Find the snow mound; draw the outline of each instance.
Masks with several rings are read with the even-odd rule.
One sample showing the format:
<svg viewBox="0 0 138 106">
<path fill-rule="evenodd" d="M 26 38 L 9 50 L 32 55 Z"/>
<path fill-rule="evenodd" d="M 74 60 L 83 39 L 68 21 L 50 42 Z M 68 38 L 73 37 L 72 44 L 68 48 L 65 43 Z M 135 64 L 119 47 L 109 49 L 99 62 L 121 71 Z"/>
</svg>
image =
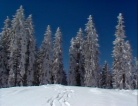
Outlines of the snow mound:
<svg viewBox="0 0 138 106">
<path fill-rule="evenodd" d="M 96 88 L 86 87 L 79 87 L 71 86 L 53 85 L 44 85 L 42 86 L 23 87 L 19 87 L 5 88 L 0 89 L 0 106 L 137 106 L 137 97 L 138 95 L 137 90 L 123 90 L 105 89 Z"/>
</svg>

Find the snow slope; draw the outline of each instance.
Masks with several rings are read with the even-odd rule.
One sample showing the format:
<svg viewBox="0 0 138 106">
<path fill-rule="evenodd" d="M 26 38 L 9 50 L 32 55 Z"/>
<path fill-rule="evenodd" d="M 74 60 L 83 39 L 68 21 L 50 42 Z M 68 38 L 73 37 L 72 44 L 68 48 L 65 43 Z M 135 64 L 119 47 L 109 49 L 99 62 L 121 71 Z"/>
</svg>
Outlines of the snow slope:
<svg viewBox="0 0 138 106">
<path fill-rule="evenodd" d="M 61 85 L 44 85 L 42 86 L 24 87 L 20 87 L 4 88 L 0 89 L 0 106 L 137 106 L 137 90 L 116 90 L 112 89 L 112 90 L 96 88 L 84 87 L 63 86 Z"/>
</svg>

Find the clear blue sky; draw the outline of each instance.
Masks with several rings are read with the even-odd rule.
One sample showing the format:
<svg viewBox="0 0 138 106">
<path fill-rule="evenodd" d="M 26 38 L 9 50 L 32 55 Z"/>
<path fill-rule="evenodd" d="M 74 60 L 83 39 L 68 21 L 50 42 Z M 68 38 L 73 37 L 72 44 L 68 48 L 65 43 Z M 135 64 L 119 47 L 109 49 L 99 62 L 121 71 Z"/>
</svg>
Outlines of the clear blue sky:
<svg viewBox="0 0 138 106">
<path fill-rule="evenodd" d="M 137 54 L 137 23 L 138 25 L 137 18 L 137 0 L 0 0 L 0 28 L 4 27 L 3 26 L 3 22 L 6 18 L 6 16 L 12 17 L 21 4 L 23 6 L 25 10 L 26 17 L 30 14 L 34 15 L 33 16 L 34 23 L 35 27 L 35 34 L 37 41 L 38 45 L 40 45 L 44 37 L 44 33 L 47 26 L 47 25 L 51 25 L 52 30 L 53 32 L 53 36 L 58 26 L 61 28 L 63 35 L 64 59 L 64 65 L 66 70 L 68 69 L 69 65 L 69 52 L 70 41 L 72 37 L 76 36 L 76 33 L 80 27 L 83 29 L 85 28 L 85 24 L 87 23 L 87 19 L 89 15 L 92 15 L 94 20 L 99 37 L 100 49 L 101 54 L 100 55 L 100 61 L 101 65 L 103 64 L 104 60 L 107 60 L 110 64 L 111 66 L 112 62 L 112 58 L 111 56 L 113 48 L 113 44 L 112 43 L 115 38 L 114 34 L 115 32 L 115 27 L 117 24 L 117 18 L 116 18 L 120 12 L 124 14 L 123 15 L 125 19 L 126 32 L 127 40 L 129 40 L 132 46 L 133 51 L 133 55 L 136 56 Z"/>
</svg>

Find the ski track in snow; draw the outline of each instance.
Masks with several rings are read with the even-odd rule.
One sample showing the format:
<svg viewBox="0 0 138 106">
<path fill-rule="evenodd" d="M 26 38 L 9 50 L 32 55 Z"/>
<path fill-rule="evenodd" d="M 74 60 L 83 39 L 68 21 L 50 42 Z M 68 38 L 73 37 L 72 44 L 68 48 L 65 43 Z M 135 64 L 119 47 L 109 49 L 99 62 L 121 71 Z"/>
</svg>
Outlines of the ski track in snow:
<svg viewBox="0 0 138 106">
<path fill-rule="evenodd" d="M 68 99 L 72 96 L 70 95 L 75 91 L 70 89 L 71 88 L 66 88 L 58 86 L 58 88 L 57 86 L 54 90 L 58 92 L 56 95 L 57 96 L 54 96 L 48 99 L 47 102 L 49 105 L 50 106 L 57 106 L 58 103 L 58 106 L 71 106 L 69 102 L 68 103 Z"/>
</svg>

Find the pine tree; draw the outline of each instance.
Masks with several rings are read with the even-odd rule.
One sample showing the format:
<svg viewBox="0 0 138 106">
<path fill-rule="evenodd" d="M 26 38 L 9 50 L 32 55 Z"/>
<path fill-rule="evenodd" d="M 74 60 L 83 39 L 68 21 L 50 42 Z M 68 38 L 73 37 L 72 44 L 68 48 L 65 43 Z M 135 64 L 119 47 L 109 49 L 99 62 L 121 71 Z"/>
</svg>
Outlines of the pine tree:
<svg viewBox="0 0 138 106">
<path fill-rule="evenodd" d="M 135 65 L 136 69 L 135 67 L 135 72 L 134 76 L 135 84 L 136 86 L 133 88 L 138 89 L 138 59 L 136 57 L 135 61 Z"/>
<path fill-rule="evenodd" d="M 56 32 L 55 35 L 54 43 L 53 48 L 53 57 L 52 72 L 52 76 L 51 80 L 52 78 L 52 83 L 57 84 L 62 84 L 63 80 L 63 70 L 64 72 L 63 65 L 63 57 L 62 42 L 62 34 L 59 27 L 58 27 Z"/>
<path fill-rule="evenodd" d="M 9 76 L 8 80 L 9 86 L 22 86 L 24 81 L 25 67 L 25 63 L 26 65 L 25 61 L 26 56 L 25 56 L 27 49 L 27 43 L 26 36 L 25 23 L 24 10 L 22 6 L 17 10 L 17 11 L 15 15 L 13 20 L 12 21 L 12 29 L 11 34 L 10 51 L 11 51 L 10 56 L 10 67 Z"/>
<path fill-rule="evenodd" d="M 125 37 L 126 39 L 124 28 L 125 26 L 122 24 L 124 23 L 122 14 L 120 13 L 118 17 L 118 25 L 116 26 L 116 30 L 117 29 L 115 34 L 116 38 L 114 42 L 113 41 L 114 47 L 113 54 L 114 60 L 113 64 L 114 80 L 114 88 L 125 89 L 129 89 L 131 88 L 130 84 L 131 76 L 132 67 L 131 60 L 132 62 L 131 58 L 132 58 L 131 54 L 131 50 L 129 42 L 125 42 Z"/>
<path fill-rule="evenodd" d="M 36 57 L 35 64 L 34 77 L 33 85 L 37 85 L 36 86 L 40 85 L 40 74 L 42 67 L 42 55 L 39 49 L 37 50 L 36 51 Z"/>
<path fill-rule="evenodd" d="M 135 57 L 133 61 L 133 65 L 132 76 L 132 89 L 138 89 L 138 61 L 136 57 Z"/>
<path fill-rule="evenodd" d="M 6 69 L 4 63 L 4 47 L 2 45 L 2 36 L 0 36 L 0 88 L 7 87 L 7 78 Z"/>
<path fill-rule="evenodd" d="M 9 50 L 10 42 L 11 38 L 10 40 L 11 26 L 11 22 L 9 18 L 8 16 L 4 23 L 4 27 L 2 32 L 1 35 L 1 49 L 3 53 L 1 54 L 3 54 L 2 59 L 3 63 L 2 61 L 4 67 L 5 71 L 4 71 L 2 76 L 5 76 L 3 77 L 5 82 L 4 83 L 4 87 L 8 87 L 8 83 L 7 79 L 8 81 L 9 67 L 9 60 L 10 56 L 9 58 L 10 51 Z"/>
<path fill-rule="evenodd" d="M 48 25 L 45 35 L 44 40 L 40 49 L 40 55 L 41 53 L 40 58 L 40 62 L 41 60 L 40 65 L 40 82 L 41 86 L 43 84 L 50 84 L 51 82 L 51 78 L 52 64 L 52 34 L 50 26 Z"/>
<path fill-rule="evenodd" d="M 2 44 L 4 48 L 4 53 L 5 61 L 4 59 L 5 63 L 5 64 L 7 72 L 9 71 L 9 65 L 8 67 L 9 63 L 8 65 L 10 51 L 9 50 L 10 42 L 11 38 L 9 37 L 11 37 L 10 32 L 11 34 L 11 20 L 9 18 L 8 16 L 4 23 L 4 27 L 2 33 Z"/>
<path fill-rule="evenodd" d="M 125 89 L 132 89 L 132 82 L 133 78 L 131 77 L 133 77 L 132 72 L 133 67 L 132 66 L 132 57 L 133 59 L 132 55 L 132 51 L 129 41 L 126 41 L 125 44 L 125 49 L 124 53 L 125 51 L 124 56 L 124 60 L 125 64 L 124 62 L 125 66 L 124 65 L 125 69 L 125 78 L 126 76 L 125 81 Z"/>
<path fill-rule="evenodd" d="M 88 23 L 86 25 L 86 29 L 85 29 L 87 36 L 86 35 L 86 40 L 84 46 L 84 59 L 85 57 L 84 66 L 85 70 L 84 81 L 84 85 L 86 86 L 90 86 L 97 87 L 98 85 L 98 80 L 99 64 L 99 49 L 98 51 L 99 47 L 98 40 L 98 35 L 97 35 L 94 23 L 93 23 L 91 15 L 90 15 L 88 19 Z"/>
<path fill-rule="evenodd" d="M 73 37 L 71 40 L 71 45 L 69 50 L 70 54 L 70 64 L 69 75 L 68 84 L 71 85 L 77 85 L 76 78 L 76 77 L 75 74 L 76 76 L 75 71 L 76 61 L 73 56 L 76 55 L 74 48 L 74 43 L 75 39 Z"/>
<path fill-rule="evenodd" d="M 112 88 L 112 79 L 110 69 L 108 64 L 105 60 L 105 63 L 103 67 L 101 72 L 101 76 L 100 81 L 101 81 L 100 86 L 102 88 Z"/>
<path fill-rule="evenodd" d="M 34 35 L 34 27 L 32 19 L 32 15 L 28 15 L 30 16 L 26 19 L 26 28 L 27 42 L 27 46 L 26 57 L 25 72 L 26 70 L 24 77 L 24 85 L 29 85 L 27 86 L 33 85 L 34 77 L 34 71 L 35 67 L 34 69 L 36 54 L 36 41 Z"/>
<path fill-rule="evenodd" d="M 81 28 L 80 28 L 78 33 L 77 34 L 77 35 L 74 40 L 73 38 L 71 41 L 70 51 L 69 49 L 70 53 L 70 66 L 69 81 L 69 85 L 73 85 L 80 86 L 85 85 L 83 84 L 84 80 L 84 75 L 83 77 L 84 73 L 84 61 L 83 50 L 82 52 L 83 48 L 83 42 L 84 42 L 83 38 L 83 34 Z"/>
<path fill-rule="evenodd" d="M 98 81 L 98 87 L 101 88 L 102 88 L 102 73 L 103 69 L 102 68 L 104 67 L 100 66 L 99 65 L 99 69 L 98 78 L 99 76 Z"/>
</svg>

